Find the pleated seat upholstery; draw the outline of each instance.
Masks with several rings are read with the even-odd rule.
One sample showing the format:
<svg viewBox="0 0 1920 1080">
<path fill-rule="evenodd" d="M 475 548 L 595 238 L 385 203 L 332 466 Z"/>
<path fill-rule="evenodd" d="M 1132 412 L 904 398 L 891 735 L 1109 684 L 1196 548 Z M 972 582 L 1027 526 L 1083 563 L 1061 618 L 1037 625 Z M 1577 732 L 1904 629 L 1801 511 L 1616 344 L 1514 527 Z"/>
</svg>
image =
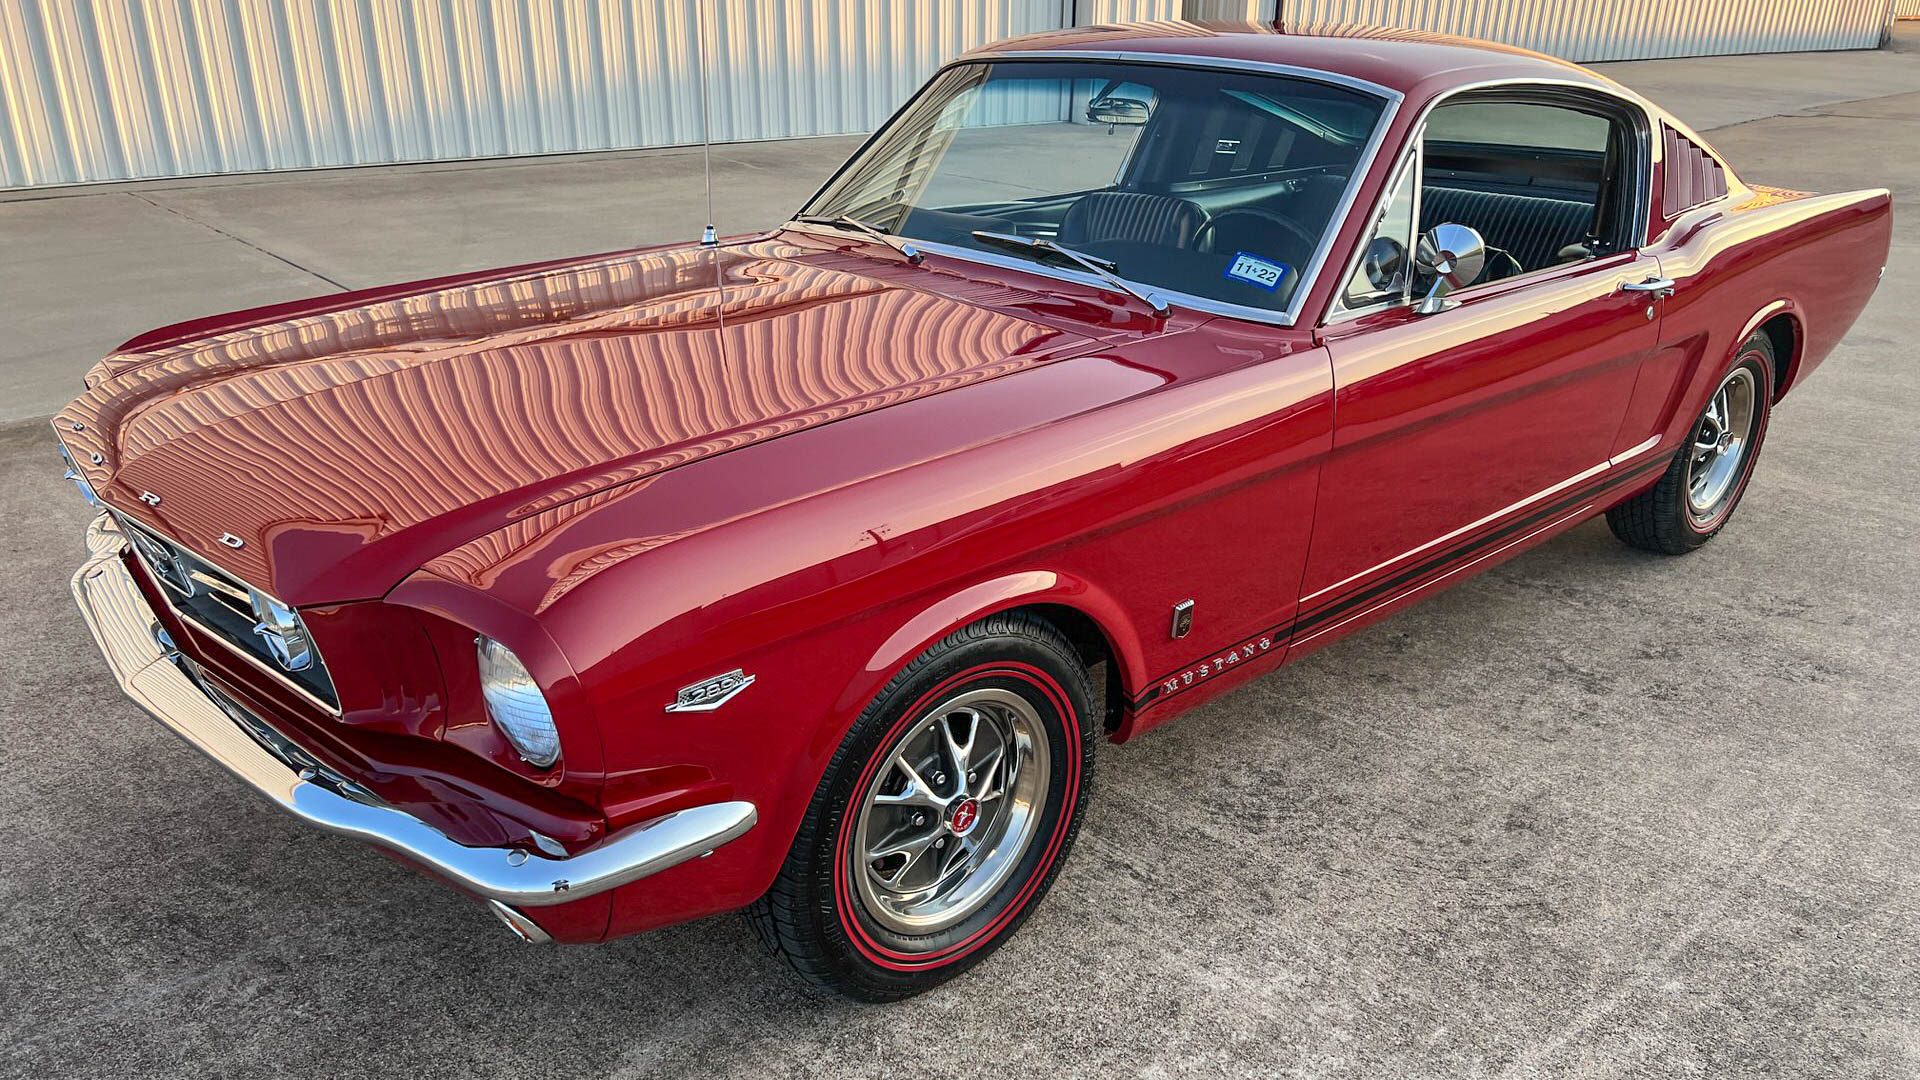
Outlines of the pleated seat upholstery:
<svg viewBox="0 0 1920 1080">
<path fill-rule="evenodd" d="M 1577 201 L 1430 185 L 1422 189 L 1421 228 L 1423 232 L 1441 223 L 1457 223 L 1476 229 L 1488 245 L 1509 251 L 1528 272 L 1558 263 L 1561 249 L 1586 239 L 1594 218 L 1594 206 Z"/>
<path fill-rule="evenodd" d="M 1205 213 L 1196 204 L 1164 195 L 1136 192 L 1103 191 L 1090 193 L 1082 197 L 1068 209 L 1060 225 L 1060 242 L 1069 246 L 1115 241 L 1179 248 L 1187 247 L 1205 220 Z"/>
</svg>

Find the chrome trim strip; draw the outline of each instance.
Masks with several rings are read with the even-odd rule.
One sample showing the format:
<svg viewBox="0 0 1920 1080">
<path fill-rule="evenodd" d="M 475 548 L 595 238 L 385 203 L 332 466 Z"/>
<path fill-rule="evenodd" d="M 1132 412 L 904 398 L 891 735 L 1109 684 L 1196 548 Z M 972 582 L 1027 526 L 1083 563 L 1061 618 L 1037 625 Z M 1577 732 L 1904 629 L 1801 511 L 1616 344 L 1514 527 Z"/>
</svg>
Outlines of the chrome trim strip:
<svg viewBox="0 0 1920 1080">
<path fill-rule="evenodd" d="M 161 581 L 159 591 L 167 603 L 168 610 L 183 622 L 252 665 L 330 716 L 337 717 L 343 715 L 341 707 L 318 697 L 280 671 L 197 619 L 173 601 L 166 582 Z M 117 509 L 109 509 L 107 513 L 111 518 L 130 517 L 132 525 L 185 552 L 193 558 L 235 582 L 293 610 L 297 610 L 261 590 L 255 589 L 249 582 L 156 529 L 152 526 Z M 317 646 L 312 646 L 313 654 L 325 668 L 325 657 L 319 657 Z M 147 572 L 158 579 L 159 574 L 149 566 Z"/>
<path fill-rule="evenodd" d="M 755 805 L 741 800 L 697 806 L 629 826 L 592 848 L 563 859 L 519 848 L 468 847 L 406 812 L 372 799 L 355 787 L 330 783 L 330 777 L 313 769 L 297 769 L 233 717 L 154 636 L 154 613 L 121 558 L 126 541 L 103 514 L 88 529 L 89 558 L 74 575 L 70 586 L 77 605 L 117 681 L 134 702 L 260 794 L 309 824 L 394 851 L 479 897 L 514 907 L 553 905 L 595 895 L 703 855 L 746 833 L 758 821 Z M 263 718 L 247 713 L 263 729 L 274 730 Z"/>
<path fill-rule="evenodd" d="M 1364 181 L 1405 98 L 1403 92 L 1339 73 L 1290 65 L 1216 57 L 1122 51 L 1038 50 L 971 53 L 944 64 L 921 86 L 922 91 L 949 68 L 983 62 L 1052 61 L 1094 61 L 1254 72 L 1299 78 L 1361 91 L 1385 100 L 1384 107 L 1327 222 L 1314 253 L 1299 274 L 1299 280 L 1284 311 L 1245 306 L 1184 293 L 1148 282 L 1163 298 L 1190 309 L 1273 325 L 1296 326 L 1308 295 L 1313 288 Z M 1104 289 L 1113 287 L 1094 276 L 1037 263 L 909 237 L 895 237 L 910 242 L 921 249 L 987 265 L 1025 271 Z M 802 214 L 828 190 L 852 162 L 860 157 L 908 106 L 902 105 L 802 206 Z"/>
<path fill-rule="evenodd" d="M 1577 507 L 1460 565 L 1452 567 L 1433 577 L 1393 591 L 1328 625 L 1317 629 L 1289 643 L 1289 649 L 1296 648 L 1304 643 L 1329 633 L 1386 605 L 1397 602 L 1413 594 L 1429 589 L 1470 570 L 1516 545 L 1524 543 L 1543 533 L 1559 527 L 1592 511 L 1595 503 L 1584 502 Z"/>
<path fill-rule="evenodd" d="M 1660 440 L 1660 435 L 1656 433 L 1637 445 L 1609 459 L 1609 464 L 1615 467 L 1654 448 Z"/>
<path fill-rule="evenodd" d="M 253 655 L 169 601 L 169 610 L 180 620 L 260 671 L 274 678 L 278 684 L 290 690 L 331 717 L 337 718 L 343 715 L 341 708 L 325 701 L 286 677 L 284 673 L 276 670 L 261 658 Z"/>
<path fill-rule="evenodd" d="M 1328 316 L 1322 320 L 1321 326 L 1332 326 L 1412 302 L 1413 259 L 1417 242 L 1423 186 L 1420 179 L 1424 164 L 1422 127 L 1409 142 L 1369 212 L 1367 232 L 1358 238 L 1330 300 Z M 1384 300 L 1358 308 L 1348 308 L 1345 303 L 1346 286 L 1357 273 L 1371 238 L 1389 209 L 1387 199 L 1397 195 L 1399 184 L 1409 179 L 1409 169 L 1413 186 L 1406 252 L 1407 266 L 1407 281 L 1399 299 Z"/>
<path fill-rule="evenodd" d="M 1301 605 L 1342 587 L 1488 524 L 1606 471 L 1612 467 L 1612 461 L 1604 461 L 1577 474 L 1474 521 L 1301 598 Z"/>
</svg>

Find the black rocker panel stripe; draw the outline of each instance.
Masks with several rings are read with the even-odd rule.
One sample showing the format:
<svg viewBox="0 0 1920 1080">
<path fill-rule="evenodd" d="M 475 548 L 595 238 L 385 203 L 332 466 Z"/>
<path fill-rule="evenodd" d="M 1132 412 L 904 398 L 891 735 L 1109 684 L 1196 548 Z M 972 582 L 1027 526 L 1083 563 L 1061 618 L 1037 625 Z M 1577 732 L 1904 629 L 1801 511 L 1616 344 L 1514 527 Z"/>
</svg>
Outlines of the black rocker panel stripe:
<svg viewBox="0 0 1920 1080">
<path fill-rule="evenodd" d="M 1603 474 L 1587 487 L 1576 489 L 1557 501 L 1481 535 L 1467 539 L 1400 573 L 1249 637 L 1246 642 L 1269 637 L 1291 638 L 1322 624 L 1401 591 L 1411 591 L 1418 583 L 1476 555 L 1579 504 L 1665 468 L 1670 460 L 1663 455 L 1616 475 Z M 1213 657 L 1240 650 L 1241 644 L 1201 656 L 1172 673 L 1154 679 L 1154 685 L 1128 703 L 1136 711 L 1162 699 L 1162 687 L 1168 681 L 1211 661 Z"/>
<path fill-rule="evenodd" d="M 1395 576 L 1297 617 L 1295 633 L 1309 629 L 1369 601 L 1400 588 L 1509 538 L 1600 494 L 1611 488 L 1625 484 L 1667 464 L 1666 460 L 1656 460 L 1609 479 L 1603 475 L 1601 482 L 1472 539 Z"/>
</svg>

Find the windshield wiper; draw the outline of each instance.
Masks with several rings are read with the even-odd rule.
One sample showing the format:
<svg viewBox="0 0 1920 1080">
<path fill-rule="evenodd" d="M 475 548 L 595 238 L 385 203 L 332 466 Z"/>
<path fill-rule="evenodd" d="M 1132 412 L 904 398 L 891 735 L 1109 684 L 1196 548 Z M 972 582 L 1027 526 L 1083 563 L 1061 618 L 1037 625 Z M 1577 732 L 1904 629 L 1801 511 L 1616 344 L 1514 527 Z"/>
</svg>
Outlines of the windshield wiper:
<svg viewBox="0 0 1920 1080">
<path fill-rule="evenodd" d="M 1043 238 L 1026 237 L 977 229 L 971 234 L 976 240 L 1029 253 L 1050 255 L 1076 264 L 1114 287 L 1140 300 L 1151 308 L 1156 317 L 1165 318 L 1169 312 L 1168 305 L 1157 293 L 1134 284 L 1117 273 L 1117 265 L 1111 261 L 1086 254 Z"/>
<path fill-rule="evenodd" d="M 826 216 L 822 215 L 797 215 L 792 219 L 803 223 L 843 228 L 859 232 L 892 248 L 907 258 L 911 264 L 917 265 L 924 260 L 924 255 L 913 244 L 899 239 L 862 220 L 849 215 Z"/>
</svg>

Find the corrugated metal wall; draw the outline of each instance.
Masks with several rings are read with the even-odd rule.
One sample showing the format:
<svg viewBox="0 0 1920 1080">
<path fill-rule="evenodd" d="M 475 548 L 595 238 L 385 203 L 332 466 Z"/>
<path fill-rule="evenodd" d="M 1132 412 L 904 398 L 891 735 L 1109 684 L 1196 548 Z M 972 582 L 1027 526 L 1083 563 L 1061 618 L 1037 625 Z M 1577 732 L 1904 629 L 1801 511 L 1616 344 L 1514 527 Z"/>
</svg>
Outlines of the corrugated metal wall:
<svg viewBox="0 0 1920 1080">
<path fill-rule="evenodd" d="M 1920 0 L 1894 0 L 1894 17 L 1904 19 L 1920 19 Z"/>
<path fill-rule="evenodd" d="M 1579 62 L 1784 51 L 1877 48 L 1889 19 L 1889 0 L 1528 0 L 1281 0 L 1281 15 L 1290 26 L 1323 22 L 1383 25 L 1458 34 L 1506 42 Z"/>
<path fill-rule="evenodd" d="M 0 0 L 0 187 L 277 169 L 673 145 L 700 141 L 698 0 Z M 990 40 L 1063 26 L 1068 0 L 706 0 L 712 25 L 713 136 L 717 142 L 865 131 L 879 124 L 943 59 Z"/>
<path fill-rule="evenodd" d="M 1276 0 L 0 0 L 0 188 L 153 177 L 673 145 L 700 139 L 698 19 L 704 1 L 712 27 L 713 137 L 727 141 L 866 131 L 878 123 L 942 60 L 987 40 L 1082 22 L 1194 17 L 1273 17 Z M 1891 0 L 1441 0 L 1279 0 L 1279 14 L 1290 22 L 1357 21 L 1459 32 L 1514 42 L 1580 60 L 1876 45 Z"/>
</svg>

